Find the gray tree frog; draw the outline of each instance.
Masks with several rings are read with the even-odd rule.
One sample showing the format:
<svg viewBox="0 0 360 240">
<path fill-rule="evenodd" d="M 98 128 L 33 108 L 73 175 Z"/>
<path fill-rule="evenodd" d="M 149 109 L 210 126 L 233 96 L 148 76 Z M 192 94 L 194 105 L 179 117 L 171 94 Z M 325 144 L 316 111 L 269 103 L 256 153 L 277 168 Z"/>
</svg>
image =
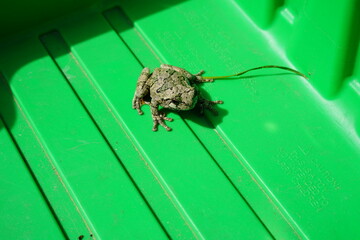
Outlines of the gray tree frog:
<svg viewBox="0 0 360 240">
<path fill-rule="evenodd" d="M 165 64 L 162 64 L 160 68 L 155 68 L 152 74 L 149 68 L 144 68 L 141 73 L 138 79 L 136 89 L 132 103 L 133 109 L 137 109 L 138 113 L 142 116 L 143 112 L 140 108 L 143 103 L 150 105 L 153 122 L 153 131 L 157 131 L 159 124 L 164 127 L 168 132 L 172 129 L 165 124 L 164 120 L 171 121 L 174 119 L 166 117 L 165 113 L 160 113 L 158 109 L 161 106 L 168 109 L 184 111 L 193 109 L 197 105 L 199 106 L 202 113 L 205 108 L 217 115 L 217 111 L 212 106 L 216 104 L 222 104 L 222 101 L 211 101 L 202 97 L 196 84 L 204 82 L 212 82 L 214 79 L 206 79 L 200 76 L 205 72 L 201 71 L 194 75 L 183 69 L 182 68 Z M 149 94 L 151 101 L 147 102 L 142 99 Z"/>
</svg>

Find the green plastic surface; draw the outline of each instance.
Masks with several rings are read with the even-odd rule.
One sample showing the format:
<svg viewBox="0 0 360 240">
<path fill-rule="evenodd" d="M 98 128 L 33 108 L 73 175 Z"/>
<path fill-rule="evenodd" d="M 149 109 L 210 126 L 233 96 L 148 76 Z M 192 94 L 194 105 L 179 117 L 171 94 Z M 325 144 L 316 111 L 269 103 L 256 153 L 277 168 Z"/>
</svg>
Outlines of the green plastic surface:
<svg viewBox="0 0 360 240">
<path fill-rule="evenodd" d="M 360 85 L 359 16 L 360 0 L 322 2 L 314 0 L 269 0 L 247 1 L 233 0 L 85 1 L 31 1 L 19 0 L 4 4 L 0 9 L 0 162 L 2 168 L 0 179 L 0 239 L 360 239 L 360 204 L 360 140 L 359 103 Z M 160 127 L 158 132 L 151 132 L 152 122 L 149 106 L 143 106 L 144 116 L 139 115 L 130 107 L 137 79 L 143 67 L 156 68 L 162 63 L 180 66 L 194 73 L 204 68 L 207 76 L 227 75 L 262 65 L 281 65 L 295 68 L 309 76 L 307 80 L 294 74 L 272 69 L 261 70 L 238 78 L 219 80 L 201 85 L 202 94 L 213 100 L 223 100 L 224 104 L 217 107 L 219 116 L 207 112 L 204 117 L 194 112 L 170 112 L 172 133 Z"/>
</svg>

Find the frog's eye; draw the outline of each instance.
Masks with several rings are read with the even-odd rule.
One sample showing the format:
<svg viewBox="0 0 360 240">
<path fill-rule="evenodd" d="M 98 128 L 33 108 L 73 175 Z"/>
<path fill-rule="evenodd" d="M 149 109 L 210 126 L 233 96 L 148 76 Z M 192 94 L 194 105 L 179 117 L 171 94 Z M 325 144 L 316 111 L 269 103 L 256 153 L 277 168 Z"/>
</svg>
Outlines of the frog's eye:
<svg viewBox="0 0 360 240">
<path fill-rule="evenodd" d="M 175 105 L 179 105 L 181 102 L 177 100 L 174 100 L 172 101 Z"/>
</svg>

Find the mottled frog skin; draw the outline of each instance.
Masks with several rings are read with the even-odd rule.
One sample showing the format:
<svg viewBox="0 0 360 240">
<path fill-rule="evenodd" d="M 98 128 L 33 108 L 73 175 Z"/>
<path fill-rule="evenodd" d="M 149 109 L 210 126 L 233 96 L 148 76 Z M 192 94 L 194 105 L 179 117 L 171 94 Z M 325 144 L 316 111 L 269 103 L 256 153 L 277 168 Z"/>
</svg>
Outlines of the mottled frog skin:
<svg viewBox="0 0 360 240">
<path fill-rule="evenodd" d="M 196 105 L 200 106 L 200 110 L 202 113 L 204 108 L 211 110 L 215 114 L 217 113 L 213 106 L 215 104 L 220 104 L 224 102 L 220 101 L 210 101 L 201 97 L 199 90 L 196 84 L 203 82 L 212 82 L 212 79 L 204 79 L 200 76 L 205 72 L 201 71 L 194 75 L 183 69 L 178 67 L 165 64 L 162 64 L 160 68 L 156 68 L 151 74 L 149 68 L 144 68 L 141 73 L 140 77 L 138 79 L 135 93 L 132 104 L 132 107 L 137 110 L 139 114 L 143 114 L 141 107 L 142 103 L 150 105 L 153 121 L 153 131 L 156 131 L 159 124 L 169 131 L 172 129 L 165 124 L 164 120 L 172 121 L 172 119 L 166 117 L 164 113 L 160 113 L 158 109 L 161 106 L 168 109 L 184 111 L 193 109 Z M 149 94 L 151 100 L 150 102 L 146 102 L 142 99 Z"/>
</svg>

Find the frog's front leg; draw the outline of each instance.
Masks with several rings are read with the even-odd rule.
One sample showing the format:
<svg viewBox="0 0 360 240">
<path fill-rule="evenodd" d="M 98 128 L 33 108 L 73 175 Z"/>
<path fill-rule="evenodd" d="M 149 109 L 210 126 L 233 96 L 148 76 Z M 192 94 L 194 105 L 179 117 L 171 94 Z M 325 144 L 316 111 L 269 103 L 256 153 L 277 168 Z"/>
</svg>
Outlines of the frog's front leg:
<svg viewBox="0 0 360 240">
<path fill-rule="evenodd" d="M 167 131 L 171 131 L 172 129 L 165 124 L 164 120 L 171 121 L 174 119 L 166 117 L 166 114 L 164 113 L 159 113 L 158 106 L 159 108 L 159 106 L 158 102 L 152 100 L 150 104 L 152 116 L 153 122 L 153 126 L 152 131 L 156 131 L 158 130 L 158 126 L 159 124 L 164 127 Z"/>
<path fill-rule="evenodd" d="M 141 73 L 138 79 L 135 93 L 133 99 L 132 104 L 132 108 L 137 110 L 140 115 L 144 114 L 142 113 L 144 112 L 140 109 L 143 101 L 143 97 L 145 97 L 149 92 L 149 88 L 150 88 L 147 83 L 150 76 L 150 69 L 148 68 L 144 68 Z"/>
<path fill-rule="evenodd" d="M 218 115 L 218 114 L 217 110 L 213 107 L 215 104 L 223 104 L 223 101 L 220 100 L 216 101 L 211 101 L 204 98 L 200 96 L 197 103 L 200 108 L 200 113 L 203 114 L 205 108 L 211 111 L 214 115 Z"/>
</svg>

